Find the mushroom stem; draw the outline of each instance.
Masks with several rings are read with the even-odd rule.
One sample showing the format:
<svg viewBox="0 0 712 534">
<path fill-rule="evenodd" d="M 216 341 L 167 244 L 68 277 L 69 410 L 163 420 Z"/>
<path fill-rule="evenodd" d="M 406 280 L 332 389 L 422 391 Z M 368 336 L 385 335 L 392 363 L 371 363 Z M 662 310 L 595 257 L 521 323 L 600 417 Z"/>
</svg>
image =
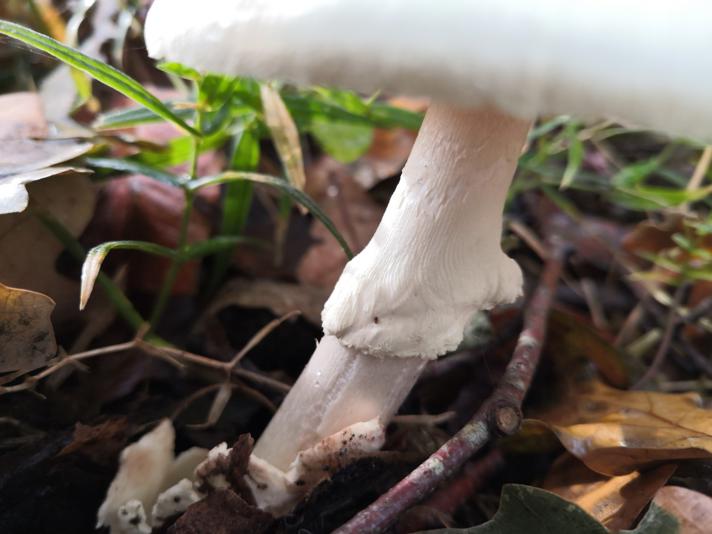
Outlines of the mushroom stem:
<svg viewBox="0 0 712 534">
<path fill-rule="evenodd" d="M 300 451 L 307 449 L 320 441 L 355 423 L 368 421 L 378 418 L 384 425 L 393 416 L 417 379 L 426 361 L 420 358 L 405 359 L 386 357 L 381 358 L 359 353 L 353 349 L 345 347 L 333 336 L 325 336 L 318 345 L 308 364 L 262 435 L 254 449 L 255 455 L 283 471 L 287 470 Z"/>
<path fill-rule="evenodd" d="M 254 448 L 255 455 L 285 472 L 300 452 L 352 424 L 375 419 L 385 427 L 414 384 L 427 361 L 455 349 L 462 340 L 464 328 L 474 313 L 517 298 L 521 291 L 521 272 L 515 263 L 502 252 L 500 246 L 503 204 L 529 127 L 528 121 L 517 119 L 492 108 L 462 109 L 435 103 L 429 109 L 411 155 L 377 232 L 364 250 L 347 265 L 322 313 L 325 335 L 309 363 Z"/>
</svg>

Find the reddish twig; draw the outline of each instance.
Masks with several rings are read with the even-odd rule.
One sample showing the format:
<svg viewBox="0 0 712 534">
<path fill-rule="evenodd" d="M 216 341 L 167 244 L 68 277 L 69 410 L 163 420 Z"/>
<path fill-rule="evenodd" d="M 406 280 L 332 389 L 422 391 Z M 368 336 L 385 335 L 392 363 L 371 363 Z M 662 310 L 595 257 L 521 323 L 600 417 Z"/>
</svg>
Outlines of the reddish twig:
<svg viewBox="0 0 712 534">
<path fill-rule="evenodd" d="M 510 435 L 518 431 L 522 418 L 521 406 L 533 378 L 539 359 L 546 331 L 547 320 L 558 280 L 562 270 L 564 251 L 563 247 L 556 246 L 549 257 L 539 283 L 525 312 L 524 325 L 512 357 L 498 386 L 473 417 L 461 430 L 412 472 L 368 507 L 360 512 L 344 525 L 336 530 L 334 534 L 378 533 L 386 530 L 402 512 L 419 502 L 441 483 L 459 470 L 464 463 L 493 437 L 499 435 Z"/>
<path fill-rule="evenodd" d="M 426 501 L 422 505 L 413 507 L 405 513 L 399 521 L 395 529 L 398 532 L 418 532 L 442 526 L 450 526 L 452 516 L 472 495 L 476 493 L 488 482 L 491 477 L 503 467 L 505 463 L 504 456 L 499 449 L 495 448 L 482 457 L 466 462 L 461 469 L 461 473 L 437 491 Z"/>
<path fill-rule="evenodd" d="M 502 452 L 498 449 L 494 449 L 476 461 L 466 463 L 462 470 L 462 474 L 457 477 L 448 485 L 435 493 L 427 502 L 427 506 L 451 517 L 466 501 L 471 495 L 479 490 L 492 475 L 502 468 L 505 462 Z"/>
</svg>

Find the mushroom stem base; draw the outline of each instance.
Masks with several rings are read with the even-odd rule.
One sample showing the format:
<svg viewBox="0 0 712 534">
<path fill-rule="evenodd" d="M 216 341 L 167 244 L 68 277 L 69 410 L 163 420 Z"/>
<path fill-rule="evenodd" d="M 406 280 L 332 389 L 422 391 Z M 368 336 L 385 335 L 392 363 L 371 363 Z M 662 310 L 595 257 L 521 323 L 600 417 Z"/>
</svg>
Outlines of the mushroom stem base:
<svg viewBox="0 0 712 534">
<path fill-rule="evenodd" d="M 427 360 L 419 358 L 378 357 L 362 354 L 355 350 L 344 346 L 334 336 L 325 336 L 320 342 L 306 367 L 255 446 L 254 454 L 282 471 L 287 471 L 299 452 L 311 447 L 316 443 L 354 424 L 376 419 L 385 425 L 397 410 L 419 376 Z"/>
</svg>

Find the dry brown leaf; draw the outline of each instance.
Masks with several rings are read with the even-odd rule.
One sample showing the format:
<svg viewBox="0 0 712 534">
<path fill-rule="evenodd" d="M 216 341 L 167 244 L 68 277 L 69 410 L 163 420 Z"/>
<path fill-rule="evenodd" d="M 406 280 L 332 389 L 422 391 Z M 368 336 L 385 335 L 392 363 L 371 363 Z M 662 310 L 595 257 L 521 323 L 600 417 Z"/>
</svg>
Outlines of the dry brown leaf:
<svg viewBox="0 0 712 534">
<path fill-rule="evenodd" d="M 628 374 L 621 351 L 598 330 L 591 325 L 584 319 L 564 309 L 559 308 L 552 310 L 549 321 L 550 334 L 547 338 L 546 351 L 554 360 L 559 375 L 564 379 L 571 377 L 580 370 L 582 362 L 591 361 L 608 383 L 618 387 L 626 387 L 629 381 Z"/>
<path fill-rule="evenodd" d="M 658 491 L 654 499 L 655 504 L 664 509 L 678 520 L 679 524 L 678 534 L 708 534 L 712 528 L 712 498 L 701 493 L 686 488 L 673 486 L 666 486 Z"/>
<path fill-rule="evenodd" d="M 406 161 L 410 154 L 417 135 L 417 131 L 400 128 L 375 128 L 372 143 L 367 153 L 352 164 L 354 178 L 363 188 L 370 189 L 384 179 L 399 175 Z M 428 108 L 429 100 L 424 98 L 396 97 L 388 99 L 389 105 L 415 112 L 424 113 Z"/>
<path fill-rule="evenodd" d="M 64 248 L 30 211 L 0 216 L 0 277 L 0 282 L 15 287 L 30 289 L 50 296 L 56 303 L 55 316 L 70 321 L 78 312 L 78 283 L 58 273 L 55 267 L 56 258 Z M 47 134 L 47 124 L 41 110 L 42 103 L 38 95 L 33 93 L 5 95 L 0 103 L 0 136 L 3 140 L 0 158 L 0 175 L 24 172 L 36 174 L 36 180 L 58 170 L 52 166 L 86 151 L 87 147 L 72 141 L 49 141 L 45 143 L 28 140 L 26 136 L 41 137 Z M 95 189 L 87 177 L 62 170 L 62 174 L 50 180 L 28 181 L 29 207 L 44 210 L 62 223 L 71 234 L 77 236 L 84 230 L 94 210 Z M 24 202 L 24 185 L 14 185 L 11 190 L 16 194 L 15 201 Z"/>
<path fill-rule="evenodd" d="M 262 84 L 260 89 L 265 121 L 268 127 L 288 178 L 291 183 L 300 190 L 304 190 L 306 183 L 306 177 L 304 167 L 303 156 L 297 127 L 278 91 L 267 84 Z"/>
<path fill-rule="evenodd" d="M 21 213 L 0 216 L 0 255 L 3 259 L 0 263 L 0 282 L 15 287 L 21 287 L 47 294 L 56 302 L 56 317 L 70 321 L 78 312 L 79 282 L 57 273 L 55 262 L 64 247 L 31 212 L 34 208 L 44 210 L 60 221 L 72 235 L 79 236 L 88 223 L 94 210 L 95 200 L 95 188 L 86 175 L 67 174 L 27 185 L 30 195 L 30 209 Z"/>
<path fill-rule="evenodd" d="M 315 325 L 321 325 L 321 311 L 328 296 L 328 292 L 320 288 L 265 279 L 261 280 L 234 279 L 227 283 L 214 299 L 206 312 L 206 316 L 213 316 L 229 306 L 237 306 L 249 308 L 266 308 L 270 310 L 277 316 L 282 316 L 294 310 L 299 310 L 303 316 Z"/>
<path fill-rule="evenodd" d="M 677 246 L 672 238 L 674 234 L 685 234 L 684 218 L 679 214 L 674 213 L 666 215 L 665 219 L 659 222 L 647 220 L 640 223 L 626 235 L 623 243 L 625 249 L 632 257 L 632 262 L 641 269 L 649 265 L 649 261 L 642 258 L 643 255 L 654 255 Z M 712 282 L 697 279 L 692 288 L 686 304 L 693 307 L 712 295 Z M 654 265 L 652 269 L 658 281 L 674 281 L 678 275 L 659 265 Z M 700 245 L 712 252 L 712 234 L 700 240 Z M 690 257 L 683 251 L 676 261 L 683 265 Z"/>
<path fill-rule="evenodd" d="M 36 93 L 26 92 L 0 95 L 0 139 L 39 138 L 47 135 L 47 126 L 44 118 L 41 100 Z"/>
<path fill-rule="evenodd" d="M 608 387 L 599 382 L 589 382 L 582 385 L 569 398 L 559 399 L 557 408 L 537 418 L 554 432 L 566 449 L 580 459 L 590 468 L 597 472 L 609 475 L 622 475 L 655 463 L 687 459 L 712 457 L 712 411 L 701 407 L 701 400 L 697 394 L 671 394 L 643 391 L 623 391 Z"/>
<path fill-rule="evenodd" d="M 76 171 L 70 167 L 54 167 L 59 164 L 66 162 L 86 153 L 92 147 L 92 143 L 84 143 L 69 139 L 30 139 L 30 137 L 44 137 L 47 133 L 47 125 L 42 114 L 42 103 L 38 95 L 31 93 L 17 93 L 0 96 L 0 182 L 0 214 L 17 213 L 26 209 L 28 202 L 27 184 L 59 174 Z"/>
<path fill-rule="evenodd" d="M 308 192 L 331 219 L 347 241 L 354 252 L 360 251 L 371 238 L 382 218 L 384 208 L 373 200 L 363 188 L 353 177 L 348 167 L 327 156 L 321 156 L 308 167 L 309 181 Z M 323 225 L 315 223 L 311 225 L 311 236 L 317 243 L 311 247 L 301 260 L 297 268 L 297 278 L 301 283 L 331 290 L 339 277 L 347 261 L 342 248 L 331 234 Z"/>
<path fill-rule="evenodd" d="M 23 371 L 29 371 L 45 365 L 57 352 L 57 347 L 52 323 L 50 318 L 55 305 L 52 299 L 43 294 L 25 290 L 12 288 L 0 284 L 0 372 Z"/>
<path fill-rule="evenodd" d="M 555 462 L 542 487 L 578 505 L 609 529 L 615 532 L 621 529 L 631 528 L 639 514 L 652 499 L 655 494 L 667 481 L 675 470 L 675 464 L 666 464 L 654 469 L 643 472 L 634 471 L 628 474 L 610 478 L 592 471 L 576 458 L 567 453 Z"/>
<path fill-rule="evenodd" d="M 412 149 L 417 133 L 410 130 L 399 128 L 392 129 L 375 129 L 372 143 L 367 153 L 353 164 L 354 179 L 365 188 L 369 189 L 386 178 L 399 175 Z"/>
</svg>

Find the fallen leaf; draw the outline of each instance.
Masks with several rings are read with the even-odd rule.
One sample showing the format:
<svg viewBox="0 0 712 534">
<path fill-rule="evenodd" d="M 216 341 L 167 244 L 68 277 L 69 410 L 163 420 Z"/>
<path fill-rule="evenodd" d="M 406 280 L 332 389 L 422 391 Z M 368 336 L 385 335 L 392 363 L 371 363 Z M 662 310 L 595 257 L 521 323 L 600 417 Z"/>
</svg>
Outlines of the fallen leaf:
<svg viewBox="0 0 712 534">
<path fill-rule="evenodd" d="M 712 457 L 712 411 L 702 408 L 700 396 L 693 394 L 669 394 L 645 391 L 627 391 L 617 390 L 595 381 L 581 385 L 566 398 L 558 399 L 557 406 L 537 418 L 555 433 L 566 449 L 585 463 L 590 468 L 605 475 L 623 475 L 656 463 L 688 459 Z"/>
<path fill-rule="evenodd" d="M 615 532 L 621 529 L 633 526 L 636 519 L 658 491 L 667 481 L 675 470 L 675 464 L 666 464 L 654 469 L 643 472 L 634 471 L 628 474 L 610 478 L 590 470 L 581 462 L 570 454 L 565 454 L 555 462 L 542 487 L 576 504 L 609 529 Z"/>
<path fill-rule="evenodd" d="M 607 382 L 617 387 L 627 387 L 629 380 L 628 373 L 622 353 L 606 337 L 580 317 L 563 309 L 558 308 L 551 311 L 549 322 L 551 333 L 547 338 L 545 351 L 554 359 L 558 374 L 563 378 L 575 375 L 580 368 L 582 362 L 591 361 Z"/>
<path fill-rule="evenodd" d="M 39 170 L 71 160 L 85 153 L 93 146 L 89 143 L 79 143 L 75 140 L 61 139 L 45 139 L 41 140 L 23 139 L 4 139 L 0 151 L 0 173 L 5 176 Z"/>
<path fill-rule="evenodd" d="M 0 216 L 0 257 L 4 258 L 0 264 L 0 282 L 11 286 L 24 288 L 46 294 L 56 302 L 55 317 L 69 321 L 78 314 L 79 290 L 78 280 L 71 279 L 57 272 L 55 264 L 64 247 L 31 212 L 36 209 L 49 213 L 56 219 L 74 236 L 81 234 L 91 218 L 95 203 L 95 188 L 86 175 L 68 174 L 27 185 L 30 196 L 30 209 L 20 213 Z"/>
<path fill-rule="evenodd" d="M 451 533 L 474 534 L 546 534 L 609 534 L 608 530 L 578 506 L 565 500 L 553 493 L 534 487 L 516 484 L 508 484 L 503 487 L 499 508 L 493 518 L 484 524 L 464 529 L 451 528 L 426 531 L 420 534 L 446 534 Z M 620 531 L 620 534 L 672 534 L 676 532 L 677 521 L 665 511 L 653 504 L 634 531 Z"/>
<path fill-rule="evenodd" d="M 391 129 L 375 129 L 372 143 L 367 153 L 356 161 L 353 165 L 353 172 L 355 180 L 365 189 L 370 189 L 384 179 L 399 175 L 412 149 L 417 133 L 411 130 L 399 128 Z"/>
<path fill-rule="evenodd" d="M 318 202 L 320 206 L 348 242 L 354 252 L 360 251 L 369 241 L 379 224 L 385 209 L 373 200 L 360 184 L 356 182 L 348 167 L 327 156 L 322 156 L 309 166 L 307 193 Z M 342 249 L 336 240 L 322 224 L 311 224 L 311 236 L 316 242 L 301 259 L 297 268 L 297 277 L 300 283 L 331 290 L 341 274 L 347 261 Z"/>
<path fill-rule="evenodd" d="M 110 465 L 124 446 L 128 437 L 129 426 L 126 417 L 116 417 L 94 426 L 76 423 L 72 441 L 59 452 L 58 456 L 78 454 L 88 458 L 98 465 Z"/>
<path fill-rule="evenodd" d="M 65 167 L 59 168 L 54 166 L 86 152 L 92 145 L 71 140 L 32 140 L 29 136 L 41 138 L 47 135 L 48 127 L 42 111 L 42 102 L 36 93 L 18 93 L 0 97 L 0 208 L 0 212 L 21 211 L 27 206 L 28 196 L 31 210 L 0 216 L 0 282 L 15 287 L 25 288 L 46 294 L 56 302 L 55 317 L 70 321 L 78 314 L 78 283 L 58 273 L 55 267 L 56 259 L 64 248 L 32 213 L 32 208 L 45 211 L 61 222 L 72 235 L 78 236 L 88 224 L 94 209 L 95 197 L 94 187 L 86 176 L 80 175 Z M 40 179 L 55 175 L 50 181 Z"/>
<path fill-rule="evenodd" d="M 0 176 L 0 215 L 3 215 L 22 212 L 26 209 L 29 203 L 29 194 L 26 188 L 27 184 L 54 176 L 72 173 L 74 174 L 86 172 L 80 169 L 69 167 L 51 167 L 8 176 Z"/>
<path fill-rule="evenodd" d="M 214 316 L 224 309 L 230 306 L 238 306 L 246 308 L 267 308 L 277 316 L 282 316 L 294 310 L 299 310 L 303 316 L 315 325 L 321 325 L 321 311 L 329 293 L 322 289 L 300 284 L 296 284 L 264 279 L 250 280 L 238 278 L 232 280 L 226 284 L 212 301 L 210 306 L 206 312 L 206 316 Z"/>
<path fill-rule="evenodd" d="M 0 139 L 40 138 L 47 136 L 47 126 L 43 113 L 41 100 L 36 93 L 28 92 L 20 92 L 0 95 Z"/>
<path fill-rule="evenodd" d="M 42 114 L 42 102 L 35 93 L 17 93 L 8 95 L 0 96 L 0 170 L 0 215 L 21 212 L 27 208 L 29 199 L 26 185 L 35 181 L 77 170 L 70 167 L 54 167 L 83 155 L 92 148 L 93 144 L 69 139 L 30 139 L 45 137 L 47 133 L 47 125 Z"/>
<path fill-rule="evenodd" d="M 539 488 L 516 484 L 506 484 L 502 491 L 499 509 L 491 520 L 483 524 L 465 529 L 441 529 L 428 531 L 429 534 L 463 533 L 474 534 L 519 534 L 525 532 L 529 534 L 605 534 L 609 532 L 604 527 L 577 505 L 571 503 L 552 493 Z"/>
<path fill-rule="evenodd" d="M 673 516 L 678 520 L 680 529 L 677 534 L 708 534 L 712 525 L 712 498 L 704 494 L 682 487 L 668 486 L 658 490 L 653 502 Z"/>
<path fill-rule="evenodd" d="M 45 365 L 57 352 L 57 347 L 52 324 L 50 317 L 55 305 L 52 299 L 43 294 L 25 290 L 11 288 L 0 284 L 0 348 L 0 372 L 21 371 L 29 371 Z"/>
</svg>

